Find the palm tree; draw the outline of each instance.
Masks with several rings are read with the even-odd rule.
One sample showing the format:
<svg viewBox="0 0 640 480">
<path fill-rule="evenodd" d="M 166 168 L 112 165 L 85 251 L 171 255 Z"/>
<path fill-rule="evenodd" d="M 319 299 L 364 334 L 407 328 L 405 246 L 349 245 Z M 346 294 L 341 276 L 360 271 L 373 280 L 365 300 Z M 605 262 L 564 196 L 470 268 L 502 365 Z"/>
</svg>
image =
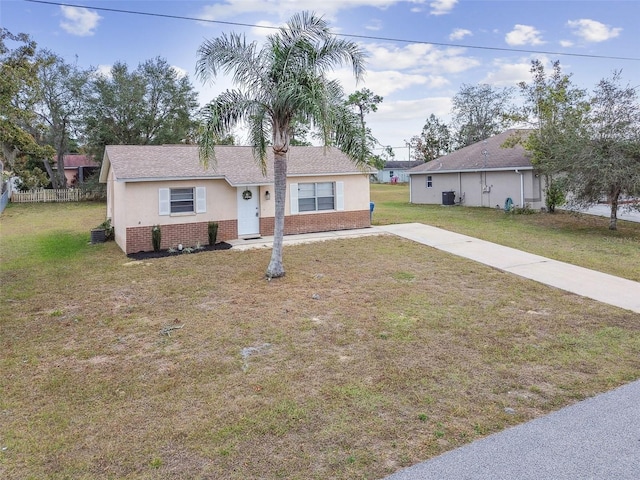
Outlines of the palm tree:
<svg viewBox="0 0 640 480">
<path fill-rule="evenodd" d="M 203 109 L 203 122 L 200 132 L 200 158 L 205 165 L 215 161 L 215 142 L 241 122 L 246 123 L 256 159 L 266 173 L 266 156 L 269 134 L 274 156 L 274 182 L 275 212 L 274 239 L 271 259 L 266 272 L 268 278 L 282 277 L 285 273 L 282 258 L 286 188 L 287 156 L 295 121 L 305 121 L 318 128 L 324 144 L 337 146 L 359 164 L 363 164 L 366 155 L 356 134 L 358 118 L 344 108 L 343 92 L 338 81 L 326 79 L 326 74 L 341 65 L 350 65 L 356 80 L 360 80 L 364 72 L 364 53 L 354 42 L 338 39 L 330 33 L 327 23 L 315 14 L 304 12 L 294 16 L 259 48 L 255 42 L 247 43 L 244 36 L 231 33 L 203 43 L 198 52 L 197 73 L 203 80 L 211 80 L 220 73 L 231 74 L 236 88 L 222 93 Z"/>
</svg>

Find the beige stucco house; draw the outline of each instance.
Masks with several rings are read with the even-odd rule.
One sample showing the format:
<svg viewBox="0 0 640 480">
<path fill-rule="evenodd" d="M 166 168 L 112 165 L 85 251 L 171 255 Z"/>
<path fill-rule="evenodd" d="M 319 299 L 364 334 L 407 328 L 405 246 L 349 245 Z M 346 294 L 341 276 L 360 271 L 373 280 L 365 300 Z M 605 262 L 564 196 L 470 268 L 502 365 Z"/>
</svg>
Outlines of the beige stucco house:
<svg viewBox="0 0 640 480">
<path fill-rule="evenodd" d="M 107 217 L 111 219 L 117 244 L 127 253 L 152 250 L 152 227 L 160 224 L 163 249 L 179 245 L 190 246 L 208 244 L 208 222 L 218 222 L 218 241 L 233 239 L 272 235 L 274 226 L 275 197 L 273 189 L 273 153 L 268 155 L 266 176 L 262 173 L 254 157 L 252 148 L 244 146 L 216 146 L 216 162 L 205 168 L 199 160 L 198 147 L 193 145 L 125 146 L 106 146 L 99 181 L 107 184 Z M 313 147 L 290 147 L 288 162 L 285 217 L 285 234 L 294 234 L 370 227 L 369 170 L 360 169 L 344 154 L 335 148 Z"/>
<path fill-rule="evenodd" d="M 542 177 L 538 176 L 524 148 L 519 144 L 512 147 L 502 147 L 506 140 L 513 135 L 526 135 L 528 130 L 509 130 L 411 169 L 408 173 L 410 178 L 410 202 L 417 204 L 442 204 L 446 205 L 461 204 L 468 206 L 493 207 L 503 207 L 509 197 L 515 206 L 527 206 L 534 209 L 540 209 L 544 204 Z"/>
</svg>

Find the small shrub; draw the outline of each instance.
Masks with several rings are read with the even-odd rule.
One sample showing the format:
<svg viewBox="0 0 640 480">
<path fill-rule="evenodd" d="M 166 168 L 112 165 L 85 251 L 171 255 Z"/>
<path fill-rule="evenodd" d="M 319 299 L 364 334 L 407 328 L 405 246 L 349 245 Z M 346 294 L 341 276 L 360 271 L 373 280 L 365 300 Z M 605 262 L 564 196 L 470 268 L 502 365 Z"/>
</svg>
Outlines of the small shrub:
<svg viewBox="0 0 640 480">
<path fill-rule="evenodd" d="M 514 214 L 523 214 L 527 215 L 536 213 L 536 211 L 531 208 L 529 204 L 527 204 L 523 207 L 512 207 L 509 213 Z"/>
<path fill-rule="evenodd" d="M 217 238 L 218 227 L 218 223 L 216 222 L 209 222 L 208 225 L 208 235 L 209 245 L 215 245 Z"/>
<path fill-rule="evenodd" d="M 159 225 L 154 225 L 152 229 L 152 238 L 153 250 L 157 252 L 158 251 L 160 250 L 161 242 L 161 230 Z"/>
<path fill-rule="evenodd" d="M 103 229 L 105 232 L 105 238 L 107 241 L 112 240 L 115 238 L 114 229 L 111 223 L 111 219 L 107 218 L 105 221 L 100 224 L 97 228 L 99 229 Z"/>
</svg>

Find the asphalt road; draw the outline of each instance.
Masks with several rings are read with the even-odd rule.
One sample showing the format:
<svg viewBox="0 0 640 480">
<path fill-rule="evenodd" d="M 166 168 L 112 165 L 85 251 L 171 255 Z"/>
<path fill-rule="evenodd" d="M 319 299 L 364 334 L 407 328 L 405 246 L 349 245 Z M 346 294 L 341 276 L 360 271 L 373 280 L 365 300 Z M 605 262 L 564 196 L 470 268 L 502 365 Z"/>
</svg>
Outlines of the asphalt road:
<svg viewBox="0 0 640 480">
<path fill-rule="evenodd" d="M 640 380 L 565 408 L 543 417 L 490 436 L 444 454 L 429 461 L 415 465 L 389 476 L 386 480 L 473 480 L 538 480 L 543 479 L 566 480 L 606 479 L 617 480 L 640 480 Z"/>
</svg>

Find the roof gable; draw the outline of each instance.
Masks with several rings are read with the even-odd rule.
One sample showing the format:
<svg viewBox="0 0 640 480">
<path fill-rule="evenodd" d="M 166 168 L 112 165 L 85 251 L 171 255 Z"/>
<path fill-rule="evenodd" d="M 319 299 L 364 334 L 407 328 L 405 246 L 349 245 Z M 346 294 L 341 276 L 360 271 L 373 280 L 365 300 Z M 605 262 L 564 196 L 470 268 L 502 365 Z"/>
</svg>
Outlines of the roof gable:
<svg viewBox="0 0 640 480">
<path fill-rule="evenodd" d="M 216 162 L 204 167 L 200 161 L 197 145 L 170 145 L 142 146 L 110 145 L 105 148 L 105 159 L 99 180 L 105 182 L 108 169 L 112 168 L 116 180 L 127 182 L 203 178 L 224 178 L 231 186 L 273 184 L 273 153 L 270 149 L 267 153 L 267 172 L 264 176 L 254 156 L 253 148 L 249 146 L 215 146 Z M 370 173 L 368 168 L 362 169 L 356 166 L 348 156 L 336 148 L 291 146 L 289 150 L 287 169 L 287 176 L 302 176 Z"/>
<path fill-rule="evenodd" d="M 523 129 L 511 129 L 487 139 L 468 146 L 409 170 L 409 174 L 449 172 L 489 170 L 495 170 L 521 168 L 532 168 L 531 160 L 521 144 L 506 148 L 501 147 L 509 137 L 516 135 L 527 135 L 531 130 Z"/>
</svg>

